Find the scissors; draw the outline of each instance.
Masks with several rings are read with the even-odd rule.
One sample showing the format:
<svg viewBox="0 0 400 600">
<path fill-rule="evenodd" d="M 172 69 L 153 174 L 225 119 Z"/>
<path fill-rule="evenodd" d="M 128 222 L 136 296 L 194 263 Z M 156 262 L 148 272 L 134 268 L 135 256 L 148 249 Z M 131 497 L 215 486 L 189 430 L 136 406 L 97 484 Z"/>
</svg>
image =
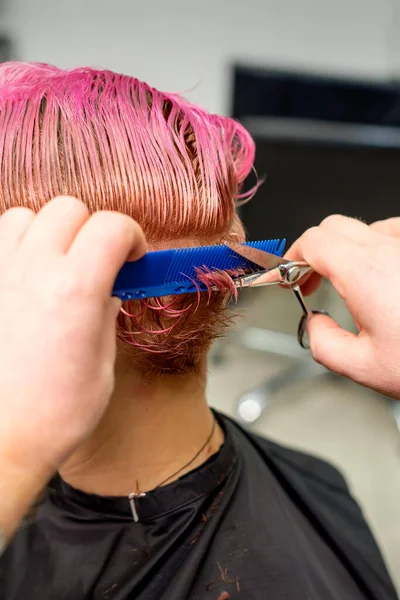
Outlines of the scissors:
<svg viewBox="0 0 400 600">
<path fill-rule="evenodd" d="M 258 249 L 253 248 L 237 242 L 230 242 L 225 242 L 226 246 L 247 260 L 262 268 L 262 271 L 241 277 L 241 286 L 246 287 L 250 286 L 255 287 L 278 284 L 287 285 L 293 292 L 302 310 L 303 314 L 300 320 L 297 333 L 297 338 L 300 346 L 307 350 L 310 347 L 306 330 L 307 321 L 312 314 L 327 314 L 325 311 L 309 310 L 306 303 L 299 284 L 301 279 L 307 274 L 313 270 L 309 264 L 303 261 L 291 261 Z"/>
</svg>

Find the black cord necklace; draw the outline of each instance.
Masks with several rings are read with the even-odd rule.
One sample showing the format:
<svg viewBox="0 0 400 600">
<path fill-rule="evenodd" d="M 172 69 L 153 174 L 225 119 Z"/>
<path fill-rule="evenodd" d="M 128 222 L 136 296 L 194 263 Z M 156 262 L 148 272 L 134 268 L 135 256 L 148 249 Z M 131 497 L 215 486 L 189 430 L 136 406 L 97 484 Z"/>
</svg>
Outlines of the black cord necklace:
<svg viewBox="0 0 400 600">
<path fill-rule="evenodd" d="M 217 422 L 214 416 L 211 432 L 205 442 L 192 459 L 179 469 L 165 479 L 155 487 L 154 487 L 152 491 L 156 490 L 164 485 L 169 481 L 174 478 L 179 474 L 190 466 L 200 455 L 204 450 L 211 440 L 214 434 Z M 136 498 L 142 498 L 146 496 L 146 492 L 140 492 L 139 487 L 139 483 L 137 480 L 136 485 L 136 492 L 131 493 L 128 497 L 133 517 L 134 522 L 138 522 L 139 518 L 136 507 L 135 502 Z"/>
</svg>

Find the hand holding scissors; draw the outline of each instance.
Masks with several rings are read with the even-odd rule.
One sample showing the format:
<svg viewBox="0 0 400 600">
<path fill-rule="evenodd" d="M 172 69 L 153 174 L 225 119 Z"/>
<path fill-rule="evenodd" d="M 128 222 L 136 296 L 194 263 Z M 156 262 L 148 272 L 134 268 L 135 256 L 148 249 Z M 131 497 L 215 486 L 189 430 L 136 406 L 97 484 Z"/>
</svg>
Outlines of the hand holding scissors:
<svg viewBox="0 0 400 600">
<path fill-rule="evenodd" d="M 312 273 L 312 268 L 306 261 L 292 261 L 261 250 L 257 249 L 235 242 L 226 242 L 227 246 L 234 251 L 263 269 L 262 272 L 243 277 L 242 284 L 254 287 L 278 284 L 290 287 L 299 303 L 303 313 L 299 323 L 297 337 L 300 345 L 305 349 L 309 349 L 309 345 L 306 328 L 309 318 L 314 314 L 327 314 L 323 311 L 309 311 L 300 287 L 301 280 L 306 276 Z"/>
<path fill-rule="evenodd" d="M 317 289 L 323 277 L 329 280 L 344 301 L 358 328 L 358 333 L 352 333 L 343 329 L 327 315 L 309 314 L 307 320 L 307 332 L 309 336 L 311 352 L 315 360 L 331 370 L 388 396 L 400 399 L 400 217 L 378 222 L 369 226 L 357 220 L 337 215 L 326 218 L 319 227 L 313 227 L 302 235 L 287 253 L 286 259 L 293 264 L 305 262 L 313 270 L 307 272 L 301 287 L 305 296 Z"/>
</svg>

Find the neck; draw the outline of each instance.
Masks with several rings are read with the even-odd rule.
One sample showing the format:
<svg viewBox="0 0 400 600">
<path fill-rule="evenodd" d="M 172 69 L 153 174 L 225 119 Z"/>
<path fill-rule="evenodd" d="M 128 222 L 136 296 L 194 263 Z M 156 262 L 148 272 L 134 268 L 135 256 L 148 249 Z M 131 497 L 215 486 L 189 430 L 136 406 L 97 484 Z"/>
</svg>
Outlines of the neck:
<svg viewBox="0 0 400 600">
<path fill-rule="evenodd" d="M 137 491 L 146 492 L 157 487 L 165 480 L 169 483 L 202 464 L 219 449 L 223 442 L 223 433 L 217 425 L 211 439 L 194 461 L 190 462 L 205 443 L 212 430 L 214 418 L 206 402 L 205 389 L 206 380 L 204 367 L 202 374 L 154 378 L 150 383 L 142 380 L 122 360 L 118 360 L 116 370 L 116 387 L 107 411 L 93 435 L 69 458 L 60 471 L 62 478 L 69 484 L 86 492 L 109 496 L 123 496 Z M 186 469 L 176 472 L 189 462 Z"/>
</svg>

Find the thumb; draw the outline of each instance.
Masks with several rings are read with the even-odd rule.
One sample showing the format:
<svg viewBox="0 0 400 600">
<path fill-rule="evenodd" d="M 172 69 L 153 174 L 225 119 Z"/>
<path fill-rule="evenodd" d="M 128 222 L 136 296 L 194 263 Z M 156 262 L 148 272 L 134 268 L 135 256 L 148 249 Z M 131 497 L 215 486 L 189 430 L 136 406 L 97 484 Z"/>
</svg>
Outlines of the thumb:
<svg viewBox="0 0 400 600">
<path fill-rule="evenodd" d="M 310 349 L 314 360 L 334 372 L 356 380 L 359 379 L 360 370 L 363 370 L 363 355 L 364 353 L 362 340 L 355 334 L 341 328 L 333 319 L 328 316 L 317 314 L 310 317 L 307 327 L 307 331 L 310 342 Z"/>
</svg>

